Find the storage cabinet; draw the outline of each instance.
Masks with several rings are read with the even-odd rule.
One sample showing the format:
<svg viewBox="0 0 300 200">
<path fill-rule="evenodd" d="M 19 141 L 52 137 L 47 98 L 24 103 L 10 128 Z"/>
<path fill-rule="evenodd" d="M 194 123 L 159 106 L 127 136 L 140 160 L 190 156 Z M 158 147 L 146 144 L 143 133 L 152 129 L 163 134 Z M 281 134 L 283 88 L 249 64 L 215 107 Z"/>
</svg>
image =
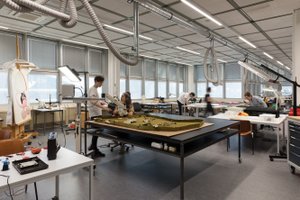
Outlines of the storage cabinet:
<svg viewBox="0 0 300 200">
<path fill-rule="evenodd" d="M 300 120 L 292 120 L 290 119 L 288 123 L 288 127 L 289 131 L 288 132 L 288 162 L 290 166 L 291 172 L 294 173 L 296 169 L 300 169 Z"/>
</svg>

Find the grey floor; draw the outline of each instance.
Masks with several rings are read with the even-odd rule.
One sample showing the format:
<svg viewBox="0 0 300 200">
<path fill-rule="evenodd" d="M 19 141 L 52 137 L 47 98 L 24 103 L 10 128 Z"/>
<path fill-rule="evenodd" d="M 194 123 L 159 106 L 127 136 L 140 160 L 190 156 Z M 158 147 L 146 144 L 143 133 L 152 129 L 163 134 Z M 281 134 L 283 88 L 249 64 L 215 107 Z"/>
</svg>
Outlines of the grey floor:
<svg viewBox="0 0 300 200">
<path fill-rule="evenodd" d="M 276 151 L 276 142 L 274 138 L 275 134 L 264 134 L 264 138 L 260 137 L 256 139 L 255 155 L 251 155 L 250 142 L 249 138 L 243 138 L 242 163 L 238 164 L 236 136 L 231 139 L 231 150 L 226 153 L 226 142 L 221 142 L 194 154 L 185 160 L 185 200 L 192 200 L 263 200 L 293 200 L 300 199 L 300 171 L 296 171 L 295 175 L 290 173 L 287 162 L 278 160 L 273 162 L 269 161 L 268 155 Z M 174 200 L 179 199 L 179 159 L 158 153 L 135 147 L 127 153 L 120 155 L 117 148 L 113 153 L 107 148 L 100 149 L 107 154 L 105 158 L 98 158 L 95 160 L 96 166 L 94 180 L 94 192 L 95 200 Z M 83 200 L 87 199 L 88 185 L 88 171 L 84 169 L 68 174 L 62 175 L 60 179 L 60 200 Z M 48 200 L 52 198 L 54 194 L 54 178 L 38 182 L 39 199 Z M 28 194 L 21 191 L 14 191 L 19 196 L 15 196 L 14 200 L 35 200 L 34 193 L 33 184 L 30 184 Z M 44 146 L 46 143 L 46 137 L 41 136 L 33 140 L 33 145 L 39 145 Z M 71 132 L 67 137 L 67 148 L 74 149 L 74 136 Z M 4 194 L 0 194 L 0 200 L 5 199 L 10 199 Z M 99 145 L 109 142 L 100 138 Z M 60 133 L 59 138 L 61 144 L 64 144 L 62 135 Z"/>
</svg>

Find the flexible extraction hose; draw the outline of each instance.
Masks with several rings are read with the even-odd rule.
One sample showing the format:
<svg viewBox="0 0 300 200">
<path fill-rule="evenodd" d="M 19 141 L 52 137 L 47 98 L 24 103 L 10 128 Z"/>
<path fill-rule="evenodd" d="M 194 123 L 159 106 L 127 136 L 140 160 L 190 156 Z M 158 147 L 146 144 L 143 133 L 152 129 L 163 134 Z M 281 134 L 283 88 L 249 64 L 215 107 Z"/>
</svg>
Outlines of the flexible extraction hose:
<svg viewBox="0 0 300 200">
<path fill-rule="evenodd" d="M 214 42 L 212 38 L 211 42 L 211 46 L 207 49 L 205 54 L 203 63 L 204 69 L 204 75 L 207 81 L 212 82 L 215 86 L 219 86 L 217 85 L 221 84 L 220 81 L 219 69 L 217 61 L 217 59 L 214 47 Z M 208 67 L 207 62 L 210 52 L 211 54 L 211 66 L 214 71 L 216 71 L 216 79 L 213 79 L 213 77 L 209 77 L 208 72 Z"/>
<path fill-rule="evenodd" d="M 47 7 L 42 5 L 49 0 L 39 0 L 35 1 L 25 0 L 2 0 L 7 7 L 18 12 L 31 12 L 36 10 L 44 14 L 46 14 L 61 20 L 60 21 L 60 24 L 65 27 L 70 28 L 76 25 L 77 19 L 77 12 L 74 0 L 62 0 L 60 4 L 60 12 Z M 122 62 L 129 65 L 136 65 L 138 62 L 138 50 L 136 56 L 133 60 L 129 60 L 124 57 L 120 53 L 113 45 L 111 41 L 105 32 L 101 22 L 99 20 L 88 0 L 80 0 L 85 8 L 86 8 L 90 16 L 100 35 L 104 41 L 107 46 L 118 59 Z M 70 15 L 63 13 L 66 10 L 67 4 L 70 8 Z"/>
</svg>

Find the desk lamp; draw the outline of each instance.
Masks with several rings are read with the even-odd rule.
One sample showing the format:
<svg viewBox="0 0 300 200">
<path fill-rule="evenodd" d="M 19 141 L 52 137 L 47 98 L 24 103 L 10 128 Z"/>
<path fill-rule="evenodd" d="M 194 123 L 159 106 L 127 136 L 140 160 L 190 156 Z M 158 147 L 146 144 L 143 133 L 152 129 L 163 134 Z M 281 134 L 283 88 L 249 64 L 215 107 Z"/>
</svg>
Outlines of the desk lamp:
<svg viewBox="0 0 300 200">
<path fill-rule="evenodd" d="M 80 82 L 81 80 L 78 73 L 75 69 L 71 69 L 68 65 L 65 65 L 58 67 L 58 70 L 64 74 L 70 81 L 75 82 Z"/>
</svg>

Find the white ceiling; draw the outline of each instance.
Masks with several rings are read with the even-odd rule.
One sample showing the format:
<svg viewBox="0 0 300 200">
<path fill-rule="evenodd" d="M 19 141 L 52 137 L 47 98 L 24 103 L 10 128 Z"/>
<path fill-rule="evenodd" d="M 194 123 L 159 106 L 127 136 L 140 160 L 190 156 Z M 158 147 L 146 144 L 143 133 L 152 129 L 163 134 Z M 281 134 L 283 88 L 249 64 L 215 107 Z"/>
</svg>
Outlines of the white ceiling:
<svg viewBox="0 0 300 200">
<path fill-rule="evenodd" d="M 189 8 L 178 0 L 153 0 L 148 1 L 170 11 L 176 16 L 186 20 L 198 26 L 202 26 L 220 36 L 223 37 L 241 47 L 254 53 L 260 58 L 267 59 L 262 53 L 264 51 L 270 54 L 287 66 L 292 67 L 292 56 L 293 10 L 300 8 L 300 0 L 194 0 L 192 1 L 205 10 L 229 28 L 220 27 Z M 140 39 L 140 53 L 144 55 L 154 55 L 159 59 L 172 61 L 179 60 L 185 63 L 194 64 L 201 63 L 206 49 L 210 44 L 209 39 L 204 36 L 181 27 L 173 22 L 150 12 L 140 5 L 140 34 L 153 38 L 153 41 L 144 40 Z M 0 26 L 6 26 L 14 30 L 42 36 L 46 36 L 58 39 L 70 39 L 96 45 L 105 46 L 88 15 L 85 8 L 81 8 L 81 1 L 76 1 L 79 11 L 79 22 L 74 28 L 68 29 L 61 26 L 54 18 L 47 16 L 39 17 L 36 21 L 28 20 L 18 16 L 15 12 L 0 4 Z M 132 27 L 133 5 L 126 0 L 93 0 L 92 6 L 100 19 L 103 23 L 108 24 L 131 31 Z M 109 30 L 107 33 L 111 40 L 122 52 L 131 53 L 131 47 L 133 43 L 132 37 L 118 32 Z M 224 60 L 233 61 L 243 59 L 245 55 L 219 43 L 215 43 L 218 57 Z M 253 49 L 238 39 L 237 34 L 239 34 L 257 46 L 259 49 Z M 189 53 L 183 52 L 174 47 L 181 46 L 188 49 L 200 52 L 200 57 Z M 47 3 L 49 7 L 57 9 L 59 8 L 58 0 L 52 0 Z M 252 20 L 251 22 L 241 13 L 245 13 Z M 33 13 L 39 15 L 39 13 Z"/>
</svg>

